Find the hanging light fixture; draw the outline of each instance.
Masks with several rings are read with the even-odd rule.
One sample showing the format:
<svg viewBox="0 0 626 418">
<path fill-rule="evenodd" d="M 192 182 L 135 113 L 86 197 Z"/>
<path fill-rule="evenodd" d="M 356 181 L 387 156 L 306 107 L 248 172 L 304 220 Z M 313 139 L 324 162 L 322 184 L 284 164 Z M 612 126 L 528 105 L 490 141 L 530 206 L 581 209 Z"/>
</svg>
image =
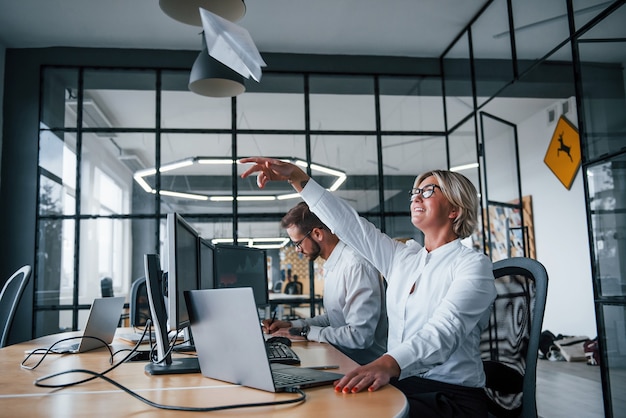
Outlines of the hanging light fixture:
<svg viewBox="0 0 626 418">
<path fill-rule="evenodd" d="M 244 0 L 159 0 L 160 7 L 165 14 L 178 21 L 195 26 L 202 26 L 201 18 L 198 12 L 199 8 L 206 9 L 219 16 L 232 22 L 238 21 L 245 15 L 246 9 Z"/>
<path fill-rule="evenodd" d="M 218 61 L 209 55 L 204 36 L 202 36 L 202 49 L 194 63 L 191 71 L 188 87 L 190 91 L 200 95 L 212 97 L 231 97 L 239 95 L 245 91 L 244 77 L 227 66 Z"/>
</svg>

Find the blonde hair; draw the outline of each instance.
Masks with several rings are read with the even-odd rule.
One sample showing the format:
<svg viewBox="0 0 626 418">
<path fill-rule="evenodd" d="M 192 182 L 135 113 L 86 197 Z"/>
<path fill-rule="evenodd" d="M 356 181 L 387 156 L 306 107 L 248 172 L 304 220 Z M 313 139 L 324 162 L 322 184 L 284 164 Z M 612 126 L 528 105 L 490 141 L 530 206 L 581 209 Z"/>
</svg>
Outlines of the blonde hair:
<svg viewBox="0 0 626 418">
<path fill-rule="evenodd" d="M 456 235 L 462 239 L 468 237 L 473 233 L 478 221 L 478 211 L 479 201 L 476 188 L 468 178 L 459 173 L 445 170 L 433 170 L 420 174 L 415 181 L 415 188 L 428 177 L 432 176 L 436 178 L 442 193 L 450 203 L 458 209 L 458 213 L 453 222 L 453 230 Z"/>
</svg>

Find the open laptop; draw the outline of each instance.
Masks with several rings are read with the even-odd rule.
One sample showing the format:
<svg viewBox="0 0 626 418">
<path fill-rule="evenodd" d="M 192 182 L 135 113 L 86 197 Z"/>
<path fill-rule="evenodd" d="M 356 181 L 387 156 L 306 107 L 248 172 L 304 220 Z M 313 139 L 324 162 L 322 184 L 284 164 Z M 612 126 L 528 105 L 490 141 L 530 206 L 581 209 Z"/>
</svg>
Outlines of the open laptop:
<svg viewBox="0 0 626 418">
<path fill-rule="evenodd" d="M 76 353 L 80 353 L 104 347 L 102 340 L 107 344 L 111 344 L 115 335 L 115 332 L 121 316 L 125 300 L 125 297 L 107 297 L 94 299 L 88 317 L 82 336 L 78 342 L 74 339 L 62 342 L 54 346 L 50 352 L 55 354 Z M 44 352 L 43 349 L 31 350 L 31 351 Z M 94 338 L 83 338 L 85 337 L 96 337 Z"/>
<path fill-rule="evenodd" d="M 272 392 L 280 392 L 292 388 L 304 388 L 331 384 L 344 375 L 335 373 L 282 364 L 270 364 L 267 354 L 252 289 L 245 287 L 185 291 L 185 296 L 201 372 L 206 377 Z"/>
</svg>

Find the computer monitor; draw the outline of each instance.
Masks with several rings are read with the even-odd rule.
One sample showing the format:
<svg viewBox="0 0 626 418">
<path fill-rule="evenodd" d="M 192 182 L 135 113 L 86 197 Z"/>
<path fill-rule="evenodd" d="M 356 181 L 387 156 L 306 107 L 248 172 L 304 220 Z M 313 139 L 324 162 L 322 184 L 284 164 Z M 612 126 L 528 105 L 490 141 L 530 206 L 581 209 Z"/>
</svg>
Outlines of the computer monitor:
<svg viewBox="0 0 626 418">
<path fill-rule="evenodd" d="M 215 287 L 214 270 L 214 254 L 215 248 L 210 240 L 200 237 L 198 241 L 199 247 L 199 281 L 198 285 L 199 289 L 212 289 Z"/>
<path fill-rule="evenodd" d="M 168 330 L 172 331 L 185 330 L 189 325 L 189 318 L 184 297 L 184 291 L 197 289 L 199 285 L 199 250 L 198 246 L 199 234 L 179 213 L 168 213 L 166 226 L 167 236 L 166 252 L 167 256 L 167 296 Z"/>
<path fill-rule="evenodd" d="M 144 264 L 146 280 L 146 287 L 151 315 L 151 319 L 154 329 L 154 334 L 157 350 L 157 358 L 149 363 L 145 366 L 145 371 L 152 375 L 169 374 L 192 373 L 199 372 L 199 364 L 197 358 L 191 357 L 172 360 L 168 334 L 168 328 L 167 323 L 168 319 L 163 292 L 164 284 L 164 274 L 161 268 L 159 255 L 155 254 L 146 254 L 144 257 Z"/>
<path fill-rule="evenodd" d="M 265 250 L 251 247 L 219 244 L 215 246 L 215 288 L 236 287 L 251 287 L 254 295 L 255 301 L 258 307 L 264 307 L 269 304 L 267 267 L 266 254 Z"/>
</svg>

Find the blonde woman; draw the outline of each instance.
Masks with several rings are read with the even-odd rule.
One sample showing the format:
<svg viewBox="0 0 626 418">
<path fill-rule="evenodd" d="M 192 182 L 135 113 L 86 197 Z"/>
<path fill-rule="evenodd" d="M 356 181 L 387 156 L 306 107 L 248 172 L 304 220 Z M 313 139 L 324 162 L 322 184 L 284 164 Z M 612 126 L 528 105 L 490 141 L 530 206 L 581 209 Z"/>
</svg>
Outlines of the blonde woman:
<svg viewBox="0 0 626 418">
<path fill-rule="evenodd" d="M 241 177 L 257 173 L 257 184 L 261 189 L 270 181 L 288 181 L 307 203 L 312 211 L 344 242 L 370 261 L 387 280 L 387 307 L 389 330 L 387 352 L 372 362 L 355 368 L 335 383 L 335 390 L 353 394 L 364 390 L 374 391 L 390 382 L 407 396 L 410 417 L 487 417 L 487 405 L 483 388 L 485 379 L 479 348 L 480 334 L 488 320 L 490 308 L 496 295 L 491 261 L 483 254 L 462 245 L 461 240 L 471 234 L 477 222 L 478 199 L 476 190 L 470 181 L 459 173 L 442 170 L 429 171 L 418 176 L 410 193 L 411 222 L 424 234 L 424 246 L 412 240 L 404 244 L 380 232 L 375 226 L 359 216 L 352 207 L 323 188 L 295 165 L 271 158 L 256 157 L 242 159 L 240 163 L 254 163 Z"/>
</svg>

